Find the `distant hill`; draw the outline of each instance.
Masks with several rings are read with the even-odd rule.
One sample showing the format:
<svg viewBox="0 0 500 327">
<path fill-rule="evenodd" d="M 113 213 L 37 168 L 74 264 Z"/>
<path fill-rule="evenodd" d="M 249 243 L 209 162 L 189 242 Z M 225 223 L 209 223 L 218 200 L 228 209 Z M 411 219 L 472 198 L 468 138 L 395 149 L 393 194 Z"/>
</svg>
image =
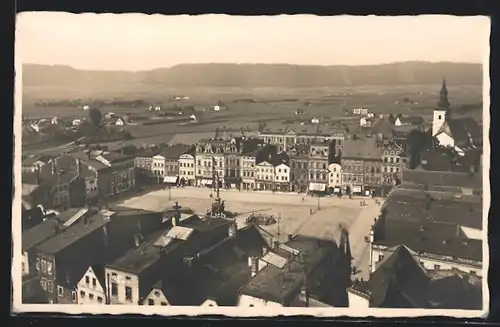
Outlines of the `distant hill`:
<svg viewBox="0 0 500 327">
<path fill-rule="evenodd" d="M 101 87 L 126 87 L 143 86 L 188 87 L 286 87 L 292 88 L 298 87 L 354 86 L 371 85 L 408 85 L 439 84 L 444 76 L 451 85 L 482 85 L 482 68 L 481 64 L 455 63 L 404 62 L 378 65 L 362 66 L 303 66 L 283 64 L 182 64 L 167 68 L 160 68 L 155 70 L 134 72 L 122 71 L 100 71 L 78 70 L 68 66 L 52 66 L 29 64 L 23 65 L 23 85 L 38 87 L 48 86 L 83 89 Z"/>
</svg>

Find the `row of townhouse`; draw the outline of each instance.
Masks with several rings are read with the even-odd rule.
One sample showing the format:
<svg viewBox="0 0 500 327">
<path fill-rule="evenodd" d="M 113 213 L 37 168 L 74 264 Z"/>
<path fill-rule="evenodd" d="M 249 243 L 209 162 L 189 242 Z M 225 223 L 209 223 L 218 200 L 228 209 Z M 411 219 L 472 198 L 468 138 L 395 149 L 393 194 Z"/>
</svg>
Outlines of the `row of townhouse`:
<svg viewBox="0 0 500 327">
<path fill-rule="evenodd" d="M 22 178 L 23 192 L 22 196 L 25 203 L 34 206 L 41 205 L 46 208 L 64 209 L 81 206 L 88 202 L 129 191 L 135 186 L 135 180 L 134 157 L 112 152 L 96 151 L 86 152 L 75 152 L 61 155 L 50 159 L 30 157 L 22 162 Z"/>
<path fill-rule="evenodd" d="M 309 191 L 338 193 L 342 191 L 359 194 L 381 187 L 394 185 L 399 178 L 405 162 L 402 148 L 396 144 L 379 142 L 374 138 L 367 137 L 359 139 L 310 139 L 301 143 L 293 143 L 296 139 L 290 139 L 286 152 L 281 150 L 281 146 L 260 138 L 202 139 L 195 146 L 180 145 L 168 146 L 156 153 L 150 150 L 138 154 L 135 160 L 137 169 L 146 170 L 159 181 L 185 185 L 212 186 L 214 173 L 217 173 L 221 187 L 234 187 L 246 190 L 271 190 L 304 192 Z"/>
</svg>

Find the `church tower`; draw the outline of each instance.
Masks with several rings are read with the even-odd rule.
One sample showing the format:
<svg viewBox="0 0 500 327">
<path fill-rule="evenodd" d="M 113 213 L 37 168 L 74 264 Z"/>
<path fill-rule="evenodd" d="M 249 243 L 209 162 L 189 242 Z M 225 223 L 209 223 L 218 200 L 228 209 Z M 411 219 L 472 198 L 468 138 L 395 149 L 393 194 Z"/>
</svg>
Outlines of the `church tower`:
<svg viewBox="0 0 500 327">
<path fill-rule="evenodd" d="M 438 103 L 437 102 L 438 109 L 434 110 L 433 116 L 432 135 L 435 136 L 439 131 L 445 122 L 446 121 L 451 118 L 449 109 L 450 105 L 448 98 L 448 93 L 446 85 L 446 81 L 444 78 L 442 86 L 440 93 L 440 99 Z"/>
<path fill-rule="evenodd" d="M 446 85 L 446 81 L 447 80 L 443 79 L 442 87 L 440 93 L 440 99 L 438 103 L 437 104 L 439 109 L 443 110 L 449 111 L 450 104 L 448 100 L 448 93 Z"/>
</svg>

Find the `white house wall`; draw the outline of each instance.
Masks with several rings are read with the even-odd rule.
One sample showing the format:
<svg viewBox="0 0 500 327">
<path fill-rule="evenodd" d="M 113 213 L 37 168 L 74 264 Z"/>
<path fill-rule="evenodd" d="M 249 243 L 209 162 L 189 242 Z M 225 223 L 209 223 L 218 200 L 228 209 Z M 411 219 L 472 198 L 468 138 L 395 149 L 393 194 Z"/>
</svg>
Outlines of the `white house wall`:
<svg viewBox="0 0 500 327">
<path fill-rule="evenodd" d="M 238 306 L 241 307 L 283 307 L 283 305 L 282 304 L 270 301 L 266 301 L 266 300 L 248 295 L 243 294 L 239 296 Z"/>
<path fill-rule="evenodd" d="M 106 277 L 106 287 L 109 291 L 111 304 L 127 304 L 131 305 L 133 304 L 137 305 L 139 302 L 139 281 L 137 276 L 132 274 L 122 272 L 117 270 L 106 268 L 105 279 Z M 131 299 L 126 299 L 126 287 L 130 287 L 132 295 Z M 114 282 L 117 287 L 117 294 L 112 294 L 112 287 L 111 287 Z"/>
<path fill-rule="evenodd" d="M 101 305 L 106 304 L 106 297 L 105 290 L 97 278 L 93 271 L 89 268 L 81 279 L 77 285 L 77 294 L 78 304 L 82 304 Z M 88 279 L 89 283 L 86 282 L 86 276 Z M 94 284 L 94 279 L 95 281 L 95 287 Z"/>
<path fill-rule="evenodd" d="M 446 261 L 427 257 L 417 254 L 417 257 L 426 270 L 432 271 L 433 270 L 447 270 L 456 269 L 468 273 L 474 273 L 479 276 L 482 276 L 482 268 L 476 266 L 464 264 L 456 262 Z M 372 249 L 372 257 L 371 272 L 374 272 L 378 267 L 381 260 L 379 255 L 383 255 L 383 258 L 386 258 L 394 253 L 386 248 L 384 249 Z M 435 266 L 438 265 L 438 267 Z"/>
<path fill-rule="evenodd" d="M 454 147 L 455 145 L 454 139 L 449 135 L 443 132 L 438 134 L 437 135 L 436 137 L 440 145 L 446 147 Z"/>
<path fill-rule="evenodd" d="M 368 309 L 369 307 L 369 300 L 365 298 L 350 291 L 348 291 L 348 296 L 349 308 L 356 309 L 361 309 L 359 310 Z"/>
</svg>

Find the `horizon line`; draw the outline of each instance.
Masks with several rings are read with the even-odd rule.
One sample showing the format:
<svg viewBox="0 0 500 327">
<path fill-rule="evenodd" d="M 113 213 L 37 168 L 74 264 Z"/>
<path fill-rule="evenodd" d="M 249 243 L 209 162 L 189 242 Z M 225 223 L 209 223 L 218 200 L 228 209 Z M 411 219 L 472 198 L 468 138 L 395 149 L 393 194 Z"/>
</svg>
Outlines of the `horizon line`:
<svg viewBox="0 0 500 327">
<path fill-rule="evenodd" d="M 379 66 L 401 64 L 419 63 L 436 64 L 455 64 L 482 65 L 485 63 L 479 62 L 455 61 L 446 61 L 410 60 L 406 61 L 399 61 L 368 64 L 333 64 L 329 65 L 313 64 L 303 64 L 281 63 L 259 63 L 243 62 L 239 63 L 223 62 L 208 62 L 190 63 L 188 62 L 175 64 L 170 66 L 161 66 L 153 68 L 137 70 L 119 69 L 110 69 L 112 70 L 102 69 L 78 68 L 71 65 L 61 64 L 48 64 L 27 62 L 22 64 L 23 67 L 29 65 L 33 66 L 64 67 L 75 70 L 84 71 L 107 72 L 128 72 L 132 73 L 137 72 L 145 72 L 163 69 L 169 69 L 183 65 L 229 65 L 265 65 L 269 66 L 273 65 L 280 66 L 320 67 L 362 67 Z"/>
</svg>

